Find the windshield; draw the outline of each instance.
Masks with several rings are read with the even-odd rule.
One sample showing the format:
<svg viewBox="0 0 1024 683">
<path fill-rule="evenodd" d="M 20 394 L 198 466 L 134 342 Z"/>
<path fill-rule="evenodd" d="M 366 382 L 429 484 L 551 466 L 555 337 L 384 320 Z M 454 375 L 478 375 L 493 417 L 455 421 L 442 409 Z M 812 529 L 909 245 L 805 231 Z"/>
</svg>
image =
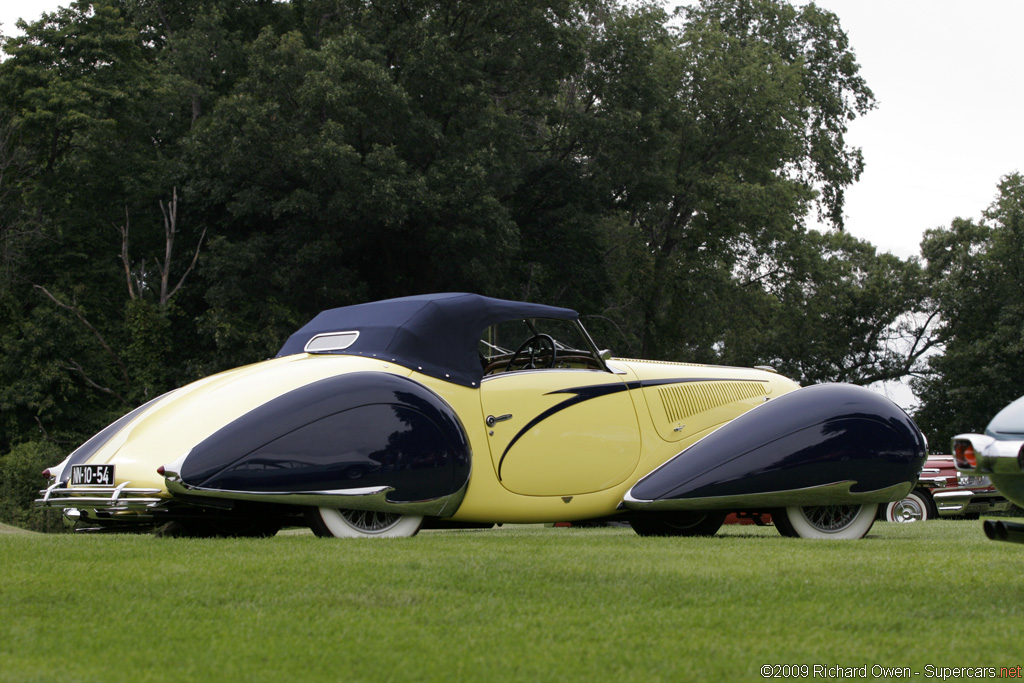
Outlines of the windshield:
<svg viewBox="0 0 1024 683">
<path fill-rule="evenodd" d="M 547 318 L 532 318 L 507 321 L 488 327 L 480 340 L 479 351 L 485 374 L 525 370 L 561 368 L 594 369 L 604 369 L 589 338 L 579 325 L 573 321 Z"/>
</svg>

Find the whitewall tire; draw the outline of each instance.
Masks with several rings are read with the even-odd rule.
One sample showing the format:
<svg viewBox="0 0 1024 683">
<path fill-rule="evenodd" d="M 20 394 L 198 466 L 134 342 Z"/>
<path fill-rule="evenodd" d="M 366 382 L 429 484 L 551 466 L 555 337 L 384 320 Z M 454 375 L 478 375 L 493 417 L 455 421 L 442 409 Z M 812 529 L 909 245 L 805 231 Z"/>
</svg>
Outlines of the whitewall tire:
<svg viewBox="0 0 1024 683">
<path fill-rule="evenodd" d="M 855 505 L 795 506 L 777 510 L 773 514 L 773 520 L 778 531 L 784 536 L 814 539 L 839 539 L 846 540 L 863 538 L 868 532 L 876 519 L 878 504 Z"/>
<path fill-rule="evenodd" d="M 397 538 L 414 536 L 419 530 L 423 520 L 422 516 L 402 515 L 391 513 L 318 507 L 307 510 L 307 519 L 312 529 L 318 536 L 342 538 Z"/>
<path fill-rule="evenodd" d="M 925 494 L 915 490 L 909 493 L 904 499 L 888 503 L 885 508 L 885 520 L 889 522 L 909 523 L 931 519 L 934 515 L 931 510 L 931 505 Z"/>
</svg>

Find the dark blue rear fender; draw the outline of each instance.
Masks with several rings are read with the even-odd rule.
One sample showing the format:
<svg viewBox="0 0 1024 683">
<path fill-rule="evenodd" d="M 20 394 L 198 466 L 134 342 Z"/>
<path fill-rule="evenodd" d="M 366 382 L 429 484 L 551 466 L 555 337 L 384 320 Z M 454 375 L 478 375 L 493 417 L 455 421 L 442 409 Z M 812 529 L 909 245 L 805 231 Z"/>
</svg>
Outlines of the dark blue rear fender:
<svg viewBox="0 0 1024 683">
<path fill-rule="evenodd" d="M 625 506 L 636 509 L 745 508 L 885 501 L 900 499 L 916 482 L 926 457 L 926 441 L 914 422 L 893 402 L 865 388 L 844 384 L 827 384 L 808 387 L 783 395 L 744 414 L 700 440 L 639 481 L 626 496 Z"/>
<path fill-rule="evenodd" d="M 230 423 L 193 448 L 173 475 L 175 485 L 197 494 L 242 498 L 265 494 L 262 500 L 287 499 L 302 502 L 305 493 L 311 499 L 364 489 L 386 489 L 386 503 L 440 500 L 463 490 L 469 478 L 471 455 L 468 439 L 452 408 L 433 392 L 410 379 L 385 373 L 361 372 L 327 378 L 284 394 Z"/>
</svg>

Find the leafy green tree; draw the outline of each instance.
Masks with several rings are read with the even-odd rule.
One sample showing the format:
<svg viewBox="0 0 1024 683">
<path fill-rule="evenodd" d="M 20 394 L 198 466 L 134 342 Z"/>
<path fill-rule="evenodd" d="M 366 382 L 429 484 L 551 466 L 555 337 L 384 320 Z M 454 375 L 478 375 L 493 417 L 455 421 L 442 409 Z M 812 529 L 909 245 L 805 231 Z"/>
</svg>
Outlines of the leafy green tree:
<svg viewBox="0 0 1024 683">
<path fill-rule="evenodd" d="M 60 514 L 57 510 L 35 509 L 33 502 L 46 481 L 41 475 L 42 470 L 63 458 L 60 448 L 51 442 L 37 441 L 19 445 L 0 459 L 0 521 L 36 531 L 56 532 L 64 529 Z"/>
<path fill-rule="evenodd" d="M 922 247 L 937 309 L 942 317 L 937 336 L 941 353 L 930 357 L 927 370 L 913 385 L 923 404 L 915 417 L 936 448 L 945 449 L 955 433 L 982 431 L 997 411 L 1024 393 L 1024 259 L 1024 176 L 1015 172 L 1000 180 L 997 199 L 984 213 L 980 222 L 956 218 L 949 227 L 927 231 Z"/>
<path fill-rule="evenodd" d="M 630 60 L 631 79 L 614 79 L 623 50 L 610 50 L 607 58 L 596 60 L 594 88 L 600 90 L 601 118 L 615 131 L 624 128 L 615 122 L 632 114 L 637 123 L 632 136 L 596 135 L 592 156 L 611 178 L 629 221 L 648 253 L 633 288 L 642 336 L 641 353 L 652 356 L 672 356 L 702 348 L 706 356 L 717 335 L 705 320 L 693 318 L 706 287 L 721 302 L 720 289 L 728 283 L 740 249 L 768 250 L 776 243 L 804 239 L 803 217 L 815 201 L 824 215 L 840 227 L 844 188 L 858 177 L 862 165 L 860 151 L 846 146 L 844 135 L 849 120 L 873 107 L 873 100 L 835 16 L 810 4 L 802 9 L 770 0 L 708 0 L 686 11 L 686 21 L 678 35 L 651 21 L 651 38 L 640 44 L 647 58 Z M 657 16 L 658 8 L 647 6 L 646 15 Z"/>
<path fill-rule="evenodd" d="M 193 180 L 187 190 L 217 222 L 217 236 L 202 272 L 238 272 L 222 260 L 242 254 L 263 269 L 243 275 L 249 283 L 209 283 L 207 329 L 235 331 L 230 340 L 270 348 L 247 330 L 267 330 L 279 341 L 284 330 L 238 300 L 259 293 L 277 322 L 295 324 L 328 306 L 418 292 L 463 289 L 507 296 L 563 297 L 581 272 L 603 272 L 603 254 L 591 234 L 604 206 L 574 160 L 572 143 L 559 142 L 564 82 L 584 65 L 580 45 L 591 33 L 584 2 L 540 3 L 520 0 L 499 2 L 388 2 L 296 5 L 302 29 L 283 33 L 268 29 L 247 47 L 246 74 L 197 126 L 192 139 Z M 566 245 L 589 256 L 576 272 L 562 274 L 557 268 Z M 588 221 L 554 199 L 571 197 L 575 207 L 587 207 Z"/>
<path fill-rule="evenodd" d="M 0 65 L 0 89 L 8 118 L 8 157 L 17 160 L 17 180 L 6 186 L 13 200 L 5 214 L 9 268 L 4 279 L 3 327 L 6 336 L 3 391 L 16 424 L 37 422 L 53 438 L 74 440 L 180 379 L 167 369 L 182 362 L 167 350 L 176 348 L 167 322 L 142 325 L 143 301 L 152 302 L 156 318 L 174 315 L 167 295 L 179 281 L 169 278 L 187 271 L 196 236 L 186 248 L 180 233 L 187 214 L 179 211 L 173 185 L 179 168 L 173 161 L 173 145 L 161 137 L 174 127 L 172 101 L 137 31 L 126 20 L 117 2 L 76 2 L 26 26 L 26 35 L 8 40 L 3 47 L 10 57 Z M 161 338 L 137 333 L 144 328 L 163 330 Z M 8 433 L 8 443 L 19 441 L 21 430 Z M 57 437 L 64 429 L 78 437 Z M 178 235 L 177 251 L 170 243 Z"/>
<path fill-rule="evenodd" d="M 801 240 L 779 245 L 766 254 L 752 249 L 735 270 L 740 292 L 728 310 L 720 314 L 726 323 L 717 358 L 727 364 L 767 364 L 805 384 L 837 381 L 864 385 L 901 378 L 919 371 L 934 343 L 930 323 L 934 316 L 922 267 L 916 260 L 903 261 L 889 254 L 878 254 L 874 246 L 844 233 L 809 231 Z"/>
</svg>

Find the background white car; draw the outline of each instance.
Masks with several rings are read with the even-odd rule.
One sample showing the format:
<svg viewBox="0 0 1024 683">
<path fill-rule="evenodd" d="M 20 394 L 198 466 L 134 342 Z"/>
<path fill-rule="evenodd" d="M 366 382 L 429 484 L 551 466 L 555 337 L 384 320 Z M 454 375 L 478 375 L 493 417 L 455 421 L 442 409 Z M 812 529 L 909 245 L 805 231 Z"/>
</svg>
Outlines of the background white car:
<svg viewBox="0 0 1024 683">
<path fill-rule="evenodd" d="M 1024 507 L 1024 396 L 1007 405 L 991 420 L 983 434 L 961 434 L 953 437 L 952 447 L 956 465 L 959 471 L 988 476 L 995 487 L 1014 504 Z M 984 525 L 985 533 L 994 540 L 1005 540 L 1024 543 L 1024 523 L 999 520 L 987 520 Z"/>
</svg>

